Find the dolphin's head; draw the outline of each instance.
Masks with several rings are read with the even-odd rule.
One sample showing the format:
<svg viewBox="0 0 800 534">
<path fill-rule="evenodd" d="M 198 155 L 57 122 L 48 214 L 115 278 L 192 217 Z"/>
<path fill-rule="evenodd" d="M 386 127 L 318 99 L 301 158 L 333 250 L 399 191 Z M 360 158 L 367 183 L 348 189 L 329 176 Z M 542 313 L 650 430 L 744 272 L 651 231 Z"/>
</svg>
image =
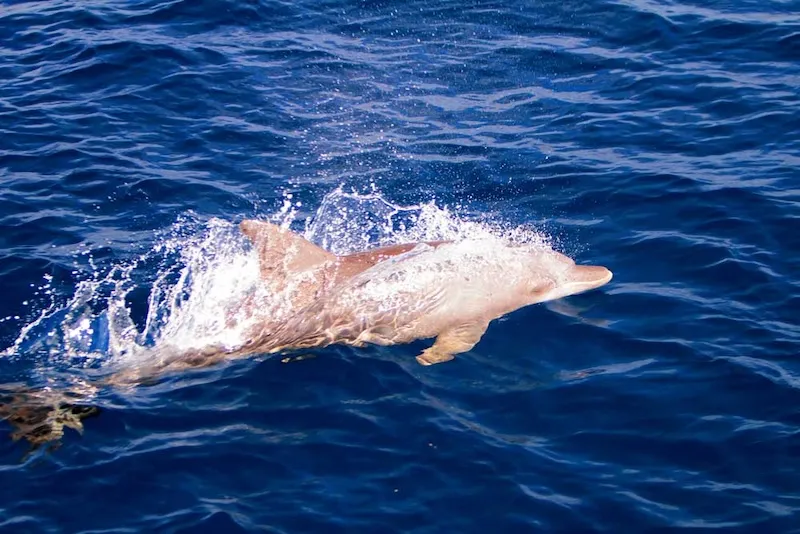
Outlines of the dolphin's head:
<svg viewBox="0 0 800 534">
<path fill-rule="evenodd" d="M 532 303 L 536 303 L 549 301 L 595 289 L 608 283 L 612 278 L 612 272 L 604 266 L 578 265 L 570 258 L 565 255 L 555 251 L 549 251 L 540 256 L 537 261 L 531 289 Z"/>
</svg>

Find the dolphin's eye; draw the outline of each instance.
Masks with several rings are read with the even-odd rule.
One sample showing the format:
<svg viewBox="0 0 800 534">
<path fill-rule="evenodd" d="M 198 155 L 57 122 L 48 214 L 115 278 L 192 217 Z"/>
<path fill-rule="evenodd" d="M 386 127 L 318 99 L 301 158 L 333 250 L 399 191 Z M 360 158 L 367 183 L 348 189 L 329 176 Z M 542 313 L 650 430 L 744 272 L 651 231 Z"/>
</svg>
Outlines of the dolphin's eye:
<svg viewBox="0 0 800 534">
<path fill-rule="evenodd" d="M 555 281 L 549 277 L 544 277 L 537 275 L 531 282 L 529 286 L 529 293 L 534 297 L 543 296 L 554 288 L 556 285 Z"/>
</svg>

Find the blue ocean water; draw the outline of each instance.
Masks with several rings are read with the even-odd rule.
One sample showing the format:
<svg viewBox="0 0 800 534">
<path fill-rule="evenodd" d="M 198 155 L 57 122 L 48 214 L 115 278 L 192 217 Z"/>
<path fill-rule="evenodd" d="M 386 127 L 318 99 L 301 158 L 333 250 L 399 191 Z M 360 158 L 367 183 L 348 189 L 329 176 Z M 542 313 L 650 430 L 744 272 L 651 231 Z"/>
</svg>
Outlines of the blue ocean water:
<svg viewBox="0 0 800 534">
<path fill-rule="evenodd" d="M 800 5 L 795 1 L 590 0 L 585 2 L 377 1 L 48 0 L 0 3 L 0 350 L 0 383 L 59 389 L 126 362 L 132 348 L 167 335 L 185 340 L 215 329 L 219 303 L 253 276 L 253 259 L 235 224 L 252 216 L 281 221 L 338 253 L 418 235 L 459 234 L 477 226 L 540 232 L 579 262 L 609 266 L 616 278 L 600 290 L 517 311 L 494 323 L 474 350 L 445 364 L 422 368 L 413 359 L 425 345 L 319 349 L 287 364 L 278 356 L 239 361 L 129 389 L 100 388 L 92 401 L 103 413 L 86 421 L 83 436 L 67 428 L 59 450 L 26 452 L 26 444 L 5 439 L 12 426 L 0 422 L 0 526 L 3 532 L 653 532 L 685 527 L 767 532 L 800 532 L 800 87 Z"/>
</svg>

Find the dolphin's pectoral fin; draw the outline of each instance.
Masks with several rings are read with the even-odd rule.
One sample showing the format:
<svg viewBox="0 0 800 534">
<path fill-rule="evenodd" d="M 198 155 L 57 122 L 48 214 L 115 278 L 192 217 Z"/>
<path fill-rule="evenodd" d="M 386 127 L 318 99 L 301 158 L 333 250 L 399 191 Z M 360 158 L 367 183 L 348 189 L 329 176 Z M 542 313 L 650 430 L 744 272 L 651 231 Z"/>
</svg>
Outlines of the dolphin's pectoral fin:
<svg viewBox="0 0 800 534">
<path fill-rule="evenodd" d="M 441 333 L 436 339 L 435 343 L 429 348 L 424 351 L 416 358 L 419 363 L 427 366 L 452 360 L 456 354 L 466 352 L 470 350 L 476 345 L 483 335 L 488 327 L 488 323 L 481 322 L 477 323 L 467 323 Z"/>
<path fill-rule="evenodd" d="M 431 348 L 424 350 L 420 355 L 416 357 L 417 361 L 422 365 L 427 366 L 448 361 L 454 359 L 454 354 L 445 351 L 435 350 L 432 346 Z"/>
</svg>

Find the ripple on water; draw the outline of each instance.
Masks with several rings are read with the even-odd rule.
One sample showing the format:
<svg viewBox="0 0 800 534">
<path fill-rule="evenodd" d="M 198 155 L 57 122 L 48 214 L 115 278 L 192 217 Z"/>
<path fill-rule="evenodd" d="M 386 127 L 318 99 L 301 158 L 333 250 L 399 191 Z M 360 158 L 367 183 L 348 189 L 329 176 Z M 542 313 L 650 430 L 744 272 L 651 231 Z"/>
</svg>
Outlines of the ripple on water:
<svg viewBox="0 0 800 534">
<path fill-rule="evenodd" d="M 285 365 L 278 359 L 235 363 L 132 390 L 94 392 L 102 416 L 87 420 L 83 438 L 68 430 L 62 450 L 20 460 L 21 446 L 3 441 L 2 527 L 7 530 L 70 531 L 108 530 L 441 531 L 527 530 L 645 532 L 664 527 L 796 529 L 797 520 L 798 346 L 798 267 L 798 16 L 793 3 L 612 1 L 490 4 L 452 1 L 424 4 L 197 1 L 73 2 L 57 1 L 8 4 L 0 10 L 0 343 L 13 349 L 0 360 L 1 381 L 75 385 L 103 367 L 136 360 L 133 347 L 167 337 L 188 344 L 237 334 L 220 328 L 220 311 L 257 278 L 256 262 L 234 225 L 253 215 L 286 224 L 338 253 L 390 242 L 473 236 L 486 228 L 514 237 L 536 231 L 581 262 L 609 265 L 616 279 L 603 290 L 521 310 L 492 324 L 479 346 L 449 364 L 422 369 L 413 359 L 426 345 L 311 351 Z"/>
</svg>

